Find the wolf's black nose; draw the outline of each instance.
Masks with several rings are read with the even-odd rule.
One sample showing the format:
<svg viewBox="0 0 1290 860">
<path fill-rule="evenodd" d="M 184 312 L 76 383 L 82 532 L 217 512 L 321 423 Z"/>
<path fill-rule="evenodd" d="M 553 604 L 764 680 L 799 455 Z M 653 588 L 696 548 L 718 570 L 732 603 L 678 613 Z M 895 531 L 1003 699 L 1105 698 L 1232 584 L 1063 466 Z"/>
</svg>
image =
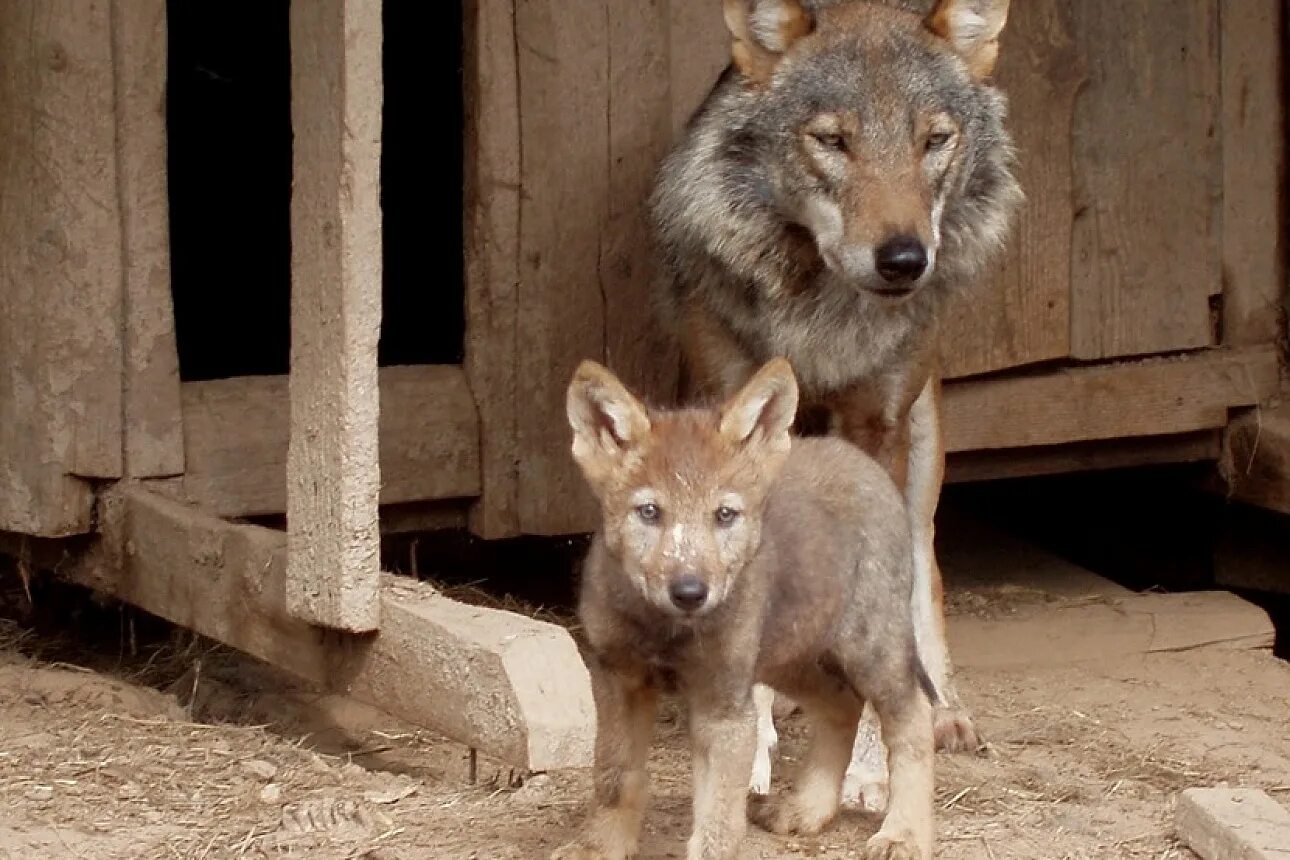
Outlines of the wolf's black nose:
<svg viewBox="0 0 1290 860">
<path fill-rule="evenodd" d="M 702 606 L 708 595 L 708 585 L 695 574 L 679 574 L 673 578 L 669 586 L 669 594 L 674 605 L 678 608 L 685 611 L 692 611 Z"/>
<path fill-rule="evenodd" d="M 875 265 L 878 272 L 886 281 L 893 283 L 917 280 L 925 271 L 928 263 L 927 250 L 918 239 L 908 236 L 897 236 L 880 246 L 875 253 Z"/>
</svg>

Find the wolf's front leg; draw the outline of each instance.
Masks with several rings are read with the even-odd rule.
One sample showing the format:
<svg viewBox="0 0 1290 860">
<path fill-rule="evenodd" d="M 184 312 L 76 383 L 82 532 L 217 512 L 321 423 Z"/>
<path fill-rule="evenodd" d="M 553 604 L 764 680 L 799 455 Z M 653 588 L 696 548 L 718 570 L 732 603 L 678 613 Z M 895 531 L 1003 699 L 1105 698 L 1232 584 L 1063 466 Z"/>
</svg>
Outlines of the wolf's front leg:
<svg viewBox="0 0 1290 860">
<path fill-rule="evenodd" d="M 729 860 L 738 856 L 738 849 L 746 830 L 747 796 L 757 737 L 757 720 L 750 688 L 736 696 L 728 697 L 713 691 L 702 691 L 690 697 L 690 728 L 694 765 L 694 828 L 688 847 L 687 860 Z"/>
<path fill-rule="evenodd" d="M 772 688 L 759 684 L 753 688 L 753 698 L 756 715 L 756 743 L 750 790 L 754 795 L 767 795 L 770 790 L 773 759 L 777 751 L 778 735 L 775 726 L 773 713 L 776 693 Z"/>
<path fill-rule="evenodd" d="M 588 660 L 597 712 L 597 732 L 595 748 L 593 807 L 577 839 L 551 854 L 552 860 L 626 860 L 636 855 L 640 830 L 648 795 L 647 758 L 657 704 L 657 693 L 644 674 L 611 670 L 593 659 Z"/>
</svg>

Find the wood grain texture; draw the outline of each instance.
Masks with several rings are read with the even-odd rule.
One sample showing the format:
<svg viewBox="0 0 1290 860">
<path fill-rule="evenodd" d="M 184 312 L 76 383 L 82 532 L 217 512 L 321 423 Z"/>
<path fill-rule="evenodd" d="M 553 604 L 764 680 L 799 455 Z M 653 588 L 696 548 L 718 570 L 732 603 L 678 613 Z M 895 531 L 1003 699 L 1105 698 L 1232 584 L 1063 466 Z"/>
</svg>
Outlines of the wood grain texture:
<svg viewBox="0 0 1290 860">
<path fill-rule="evenodd" d="M 123 396 L 124 422 L 124 471 L 129 477 L 144 478 L 179 475 L 184 466 L 179 372 L 171 284 L 169 237 L 165 103 L 167 44 L 165 0 L 112 0 L 112 38 L 115 75 L 116 115 L 116 164 L 120 193 L 125 294 L 124 306 L 125 328 Z"/>
<path fill-rule="evenodd" d="M 466 4 L 464 53 L 465 85 L 465 237 L 466 315 L 465 368 L 479 413 L 481 478 L 480 498 L 471 510 L 470 528 L 483 538 L 511 537 L 519 532 L 519 476 L 517 406 L 517 323 L 519 316 L 520 131 L 518 77 L 513 0 L 477 0 Z"/>
<path fill-rule="evenodd" d="M 1207 346 L 1214 342 L 1208 297 L 1220 290 L 1219 207 L 1219 82 L 1217 0 L 1125 0 L 1119 3 L 1071 3 L 1076 39 L 1088 70 L 1088 82 L 1076 103 L 1074 134 L 1074 218 L 1072 273 L 1072 355 L 1084 359 L 1148 354 Z"/>
<path fill-rule="evenodd" d="M 943 410 L 947 452 L 971 451 L 1061 444 L 1091 440 L 1171 434 L 1226 427 L 1229 408 L 1256 404 L 1273 395 L 1279 387 L 1279 358 L 1272 346 L 1238 350 L 1207 350 L 1179 357 L 1067 369 L 1042 374 L 963 381 L 944 386 Z"/>
<path fill-rule="evenodd" d="M 291 4 L 293 187 L 291 206 L 292 270 L 291 356 L 287 500 L 290 547 L 287 575 L 287 605 L 302 620 L 355 632 L 375 630 L 379 622 L 378 437 L 377 350 L 381 309 L 381 213 L 379 203 L 380 125 L 382 92 L 380 0 L 317 0 Z"/>
<path fill-rule="evenodd" d="M 183 413 L 188 465 L 183 481 L 185 498 L 209 511 L 227 517 L 281 514 L 287 510 L 287 473 L 289 426 L 287 377 L 279 376 L 192 382 L 183 384 Z M 387 404 L 379 420 L 380 504 L 392 504 L 474 496 L 480 491 L 479 426 L 471 393 L 461 368 L 453 366 L 384 367 L 379 374 L 381 401 Z"/>
<path fill-rule="evenodd" d="M 1216 429 L 1158 436 L 1104 439 L 1056 445 L 958 452 L 947 459 L 946 483 L 971 482 L 1156 465 L 1220 461 L 1222 450 L 1221 431 Z"/>
<path fill-rule="evenodd" d="M 1027 196 L 1000 268 L 988 275 L 986 281 L 965 292 L 944 326 L 941 337 L 942 364 L 946 378 L 983 373 L 1070 355 L 1072 148 L 1071 130 L 1075 98 L 1085 76 L 1074 41 L 1071 4 L 1058 0 L 1029 0 L 1013 4 L 1001 43 L 997 83 L 1008 95 L 1010 110 L 1009 126 L 1019 151 L 1018 178 Z"/>
<path fill-rule="evenodd" d="M 732 41 L 724 20 L 721 3 L 689 0 L 669 0 L 670 34 L 670 93 L 674 139 L 680 136 L 694 111 L 700 106 L 724 69 L 730 64 Z"/>
<path fill-rule="evenodd" d="M 1255 409 L 1237 418 L 1231 425 L 1225 439 L 1224 473 L 1230 498 L 1277 512 L 1290 514 L 1290 404 L 1282 404 L 1275 407 Z"/>
<path fill-rule="evenodd" d="M 556 534 L 583 531 L 594 522 L 594 503 L 569 454 L 570 437 L 564 412 L 565 389 L 579 361 L 605 355 L 605 286 L 600 279 L 601 235 L 609 214 L 609 54 L 611 15 L 607 0 L 516 0 L 515 23 L 518 60 L 522 146 L 520 214 L 520 314 L 516 355 L 517 459 L 520 477 L 518 505 L 520 532 Z"/>
<path fill-rule="evenodd" d="M 1285 252 L 1282 234 L 1285 150 L 1285 120 L 1282 43 L 1284 4 L 1275 0 L 1246 0 L 1221 4 L 1223 199 L 1222 225 L 1223 309 L 1222 339 L 1225 345 L 1238 346 L 1274 342 L 1284 334 Z"/>
<path fill-rule="evenodd" d="M 353 695 L 403 720 L 420 725 L 521 768 L 537 771 L 590 766 L 595 729 L 590 679 L 571 635 L 564 628 L 513 613 L 456 603 L 417 581 L 384 575 L 380 593 L 382 625 L 376 636 L 353 637 L 324 631 L 295 617 L 288 609 L 286 561 L 288 538 L 279 531 L 227 522 L 130 484 L 106 494 L 104 538 L 89 556 L 63 568 L 71 578 L 258 657 L 329 689 Z"/>
<path fill-rule="evenodd" d="M 0 5 L 0 215 L 0 529 L 51 537 L 84 532 L 91 528 L 93 496 L 89 485 L 72 476 L 113 478 L 121 476 L 122 277 L 120 219 L 115 159 L 110 9 L 107 1 L 17 0 Z"/>
</svg>

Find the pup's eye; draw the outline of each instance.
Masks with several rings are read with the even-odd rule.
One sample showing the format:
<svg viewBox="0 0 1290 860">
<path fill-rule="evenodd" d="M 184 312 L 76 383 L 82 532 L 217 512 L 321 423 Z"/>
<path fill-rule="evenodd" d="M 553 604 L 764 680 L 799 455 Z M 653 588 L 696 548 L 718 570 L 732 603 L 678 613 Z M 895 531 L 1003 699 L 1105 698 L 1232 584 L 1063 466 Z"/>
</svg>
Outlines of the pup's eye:
<svg viewBox="0 0 1290 860">
<path fill-rule="evenodd" d="M 811 137 L 822 146 L 844 153 L 847 149 L 846 139 L 841 134 L 824 132 L 812 132 Z"/>
<path fill-rule="evenodd" d="M 952 133 L 946 132 L 936 132 L 927 137 L 925 145 L 928 152 L 936 151 L 945 148 L 952 138 Z"/>
<path fill-rule="evenodd" d="M 721 526 L 728 526 L 734 523 L 740 515 L 740 511 L 728 506 L 722 506 L 715 510 L 714 516 L 716 523 Z"/>
<path fill-rule="evenodd" d="M 650 524 L 657 523 L 661 517 L 661 510 L 658 505 L 651 503 L 647 503 L 641 505 L 636 508 L 636 515 L 644 522 Z"/>
</svg>

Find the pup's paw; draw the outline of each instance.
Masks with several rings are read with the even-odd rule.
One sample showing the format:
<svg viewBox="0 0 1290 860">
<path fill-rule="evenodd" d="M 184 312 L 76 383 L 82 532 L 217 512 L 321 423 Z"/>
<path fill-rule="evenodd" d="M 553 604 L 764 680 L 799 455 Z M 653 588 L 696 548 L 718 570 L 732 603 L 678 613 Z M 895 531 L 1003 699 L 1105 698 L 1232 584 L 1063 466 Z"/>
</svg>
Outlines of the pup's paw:
<svg viewBox="0 0 1290 860">
<path fill-rule="evenodd" d="M 616 849 L 612 850 L 601 847 L 590 845 L 583 841 L 576 841 L 559 848 L 551 853 L 550 860 L 629 860 L 636 855 L 634 846 L 620 846 Z"/>
<path fill-rule="evenodd" d="M 801 802 L 801 798 L 794 794 L 774 798 L 756 797 L 750 799 L 748 816 L 752 822 L 763 829 L 779 835 L 789 835 L 808 836 L 818 834 L 829 824 L 837 811 L 822 804 L 816 808 Z"/>
<path fill-rule="evenodd" d="M 937 707 L 935 714 L 935 744 L 937 750 L 954 753 L 961 752 L 971 752 L 977 750 L 981 744 L 979 736 L 968 713 L 960 707 Z"/>
<path fill-rule="evenodd" d="M 864 854 L 865 860 L 926 860 L 918 847 L 913 835 L 909 833 L 887 833 L 880 831 L 868 840 Z"/>
</svg>

